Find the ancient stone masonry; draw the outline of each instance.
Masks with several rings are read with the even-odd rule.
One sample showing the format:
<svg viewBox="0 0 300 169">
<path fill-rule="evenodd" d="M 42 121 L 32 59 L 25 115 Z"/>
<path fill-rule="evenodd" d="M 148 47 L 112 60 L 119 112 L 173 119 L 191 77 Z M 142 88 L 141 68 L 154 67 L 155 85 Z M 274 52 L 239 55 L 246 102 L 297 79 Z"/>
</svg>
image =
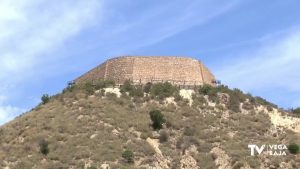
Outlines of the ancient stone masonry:
<svg viewBox="0 0 300 169">
<path fill-rule="evenodd" d="M 165 82 L 167 81 L 175 85 L 188 86 L 196 86 L 206 84 L 215 85 L 215 78 L 213 74 L 199 61 L 191 58 L 182 57 L 154 56 L 122 56 L 124 57 L 119 57 L 108 60 L 75 80 L 75 83 L 78 83 L 90 81 L 95 81 L 101 79 L 114 80 L 118 85 L 123 84 L 124 81 L 129 80 L 133 81 L 136 84 L 145 84 L 148 82 L 156 83 L 159 82 Z"/>
</svg>

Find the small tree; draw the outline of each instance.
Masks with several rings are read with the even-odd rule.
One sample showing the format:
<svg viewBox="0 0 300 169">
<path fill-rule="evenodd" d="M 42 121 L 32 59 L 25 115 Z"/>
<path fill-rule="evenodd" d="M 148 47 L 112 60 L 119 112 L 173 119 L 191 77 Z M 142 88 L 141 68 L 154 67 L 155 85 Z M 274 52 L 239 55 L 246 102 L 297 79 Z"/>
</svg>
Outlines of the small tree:
<svg viewBox="0 0 300 169">
<path fill-rule="evenodd" d="M 129 163 L 133 163 L 134 161 L 134 154 L 131 150 L 127 149 L 125 149 L 122 154 L 122 157 Z"/>
<path fill-rule="evenodd" d="M 42 104 L 45 104 L 49 102 L 50 100 L 50 96 L 48 94 L 44 94 L 41 98 L 42 102 Z"/>
<path fill-rule="evenodd" d="M 163 114 L 158 110 L 153 110 L 149 112 L 150 116 L 150 117 L 152 121 L 152 125 L 153 129 L 158 130 L 162 128 L 163 123 L 167 122 L 166 121 Z"/>
<path fill-rule="evenodd" d="M 49 153 L 48 142 L 46 140 L 42 139 L 39 143 L 40 151 L 42 154 L 47 155 Z"/>
<path fill-rule="evenodd" d="M 288 149 L 291 154 L 297 154 L 299 151 L 299 145 L 295 144 L 296 143 L 292 143 L 288 145 Z"/>
</svg>

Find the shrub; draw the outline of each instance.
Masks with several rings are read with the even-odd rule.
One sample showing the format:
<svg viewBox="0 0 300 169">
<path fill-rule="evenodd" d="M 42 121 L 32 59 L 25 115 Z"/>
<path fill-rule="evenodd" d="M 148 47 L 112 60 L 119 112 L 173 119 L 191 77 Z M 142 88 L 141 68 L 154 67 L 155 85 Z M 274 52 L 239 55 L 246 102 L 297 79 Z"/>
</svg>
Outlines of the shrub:
<svg viewBox="0 0 300 169">
<path fill-rule="evenodd" d="M 150 93 L 154 96 L 158 97 L 159 99 L 163 99 L 167 97 L 173 96 L 174 95 L 176 91 L 178 91 L 176 87 L 174 86 L 172 86 L 172 84 L 168 82 L 164 82 L 166 83 L 160 83 L 154 84 L 152 85 Z"/>
<path fill-rule="evenodd" d="M 131 81 L 130 80 L 126 80 L 121 87 L 121 91 L 124 92 L 129 92 L 133 90 L 134 88 L 134 87 Z"/>
<path fill-rule="evenodd" d="M 153 110 L 149 112 L 150 116 L 150 117 L 152 121 L 152 125 L 153 129 L 158 130 L 162 128 L 163 123 L 167 122 L 166 121 L 163 114 L 158 110 Z"/>
<path fill-rule="evenodd" d="M 168 141 L 169 137 L 169 133 L 166 131 L 164 130 L 160 132 L 159 140 L 161 143 L 166 142 Z"/>
<path fill-rule="evenodd" d="M 111 80 L 100 80 L 93 82 L 94 86 L 94 88 L 97 90 L 105 88 L 111 86 L 115 86 L 115 82 Z"/>
<path fill-rule="evenodd" d="M 295 114 L 300 114 L 300 106 L 299 108 L 294 109 L 291 111 Z"/>
<path fill-rule="evenodd" d="M 88 83 L 85 83 L 83 87 L 86 93 L 86 94 L 91 95 L 93 94 L 95 90 L 94 85 L 90 82 L 86 82 Z"/>
<path fill-rule="evenodd" d="M 133 163 L 134 161 L 134 154 L 131 150 L 127 149 L 123 151 L 122 156 L 128 163 Z"/>
<path fill-rule="evenodd" d="M 195 132 L 195 128 L 189 127 L 185 127 L 184 131 L 184 135 L 189 136 L 193 136 L 194 135 L 196 131 Z"/>
<path fill-rule="evenodd" d="M 288 145 L 288 149 L 291 154 L 297 154 L 299 151 L 299 145 L 295 144 L 296 143 L 292 143 Z"/>
<path fill-rule="evenodd" d="M 204 85 L 200 87 L 198 91 L 199 91 L 200 94 L 207 95 L 212 91 L 213 87 L 209 85 L 205 84 Z"/>
<path fill-rule="evenodd" d="M 144 96 L 144 92 L 142 88 L 142 87 L 137 86 L 137 87 L 132 86 L 134 87 L 129 91 L 129 95 L 132 97 L 136 96 L 137 97 L 143 97 Z"/>
<path fill-rule="evenodd" d="M 89 166 L 91 167 L 87 167 L 87 169 L 97 169 L 97 167 L 95 166 Z"/>
<path fill-rule="evenodd" d="M 152 83 L 149 82 L 145 84 L 143 89 L 145 93 L 150 93 L 151 87 L 152 87 Z"/>
<path fill-rule="evenodd" d="M 48 94 L 44 94 L 41 98 L 42 102 L 42 104 L 45 104 L 49 102 L 50 100 L 50 96 Z"/>
<path fill-rule="evenodd" d="M 232 110 L 234 112 L 240 112 L 240 102 L 239 100 L 235 95 L 231 94 L 230 97 L 229 102 L 227 104 L 228 109 Z"/>
<path fill-rule="evenodd" d="M 40 140 L 39 144 L 40 150 L 41 153 L 45 155 L 47 155 L 49 153 L 48 142 L 47 141 L 43 139 L 44 140 Z"/>
</svg>

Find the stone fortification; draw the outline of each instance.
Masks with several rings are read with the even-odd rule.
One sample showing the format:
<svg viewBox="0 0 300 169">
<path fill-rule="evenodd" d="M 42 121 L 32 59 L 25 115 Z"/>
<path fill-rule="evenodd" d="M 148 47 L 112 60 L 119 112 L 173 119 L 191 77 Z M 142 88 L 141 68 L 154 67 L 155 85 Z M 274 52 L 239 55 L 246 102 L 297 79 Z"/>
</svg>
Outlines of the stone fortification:
<svg viewBox="0 0 300 169">
<path fill-rule="evenodd" d="M 136 84 L 145 84 L 148 82 L 154 83 L 167 81 L 175 85 L 191 86 L 207 84 L 214 85 L 215 79 L 214 75 L 199 61 L 195 59 L 183 57 L 171 57 L 163 56 L 159 57 L 131 56 L 125 56 L 123 57 L 119 57 L 108 60 L 75 80 L 76 83 L 99 80 L 100 79 L 114 80 L 118 84 L 123 84 L 124 81 L 129 80 L 133 81 Z"/>
</svg>

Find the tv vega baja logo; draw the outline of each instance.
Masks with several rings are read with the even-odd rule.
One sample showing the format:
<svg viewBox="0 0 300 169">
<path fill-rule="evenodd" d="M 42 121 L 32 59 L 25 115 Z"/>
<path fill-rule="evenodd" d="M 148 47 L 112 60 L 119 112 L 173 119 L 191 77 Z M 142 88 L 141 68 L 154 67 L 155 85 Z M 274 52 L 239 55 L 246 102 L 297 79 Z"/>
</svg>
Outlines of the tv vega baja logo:
<svg viewBox="0 0 300 169">
<path fill-rule="evenodd" d="M 279 156 L 286 155 L 287 147 L 287 146 L 283 144 L 276 145 L 272 144 L 274 145 L 264 145 L 258 146 L 254 144 L 249 144 L 248 147 L 250 149 L 250 153 L 252 157 L 253 156 L 255 155 L 255 151 L 258 155 L 265 151 L 270 155 L 275 156 Z"/>
</svg>

